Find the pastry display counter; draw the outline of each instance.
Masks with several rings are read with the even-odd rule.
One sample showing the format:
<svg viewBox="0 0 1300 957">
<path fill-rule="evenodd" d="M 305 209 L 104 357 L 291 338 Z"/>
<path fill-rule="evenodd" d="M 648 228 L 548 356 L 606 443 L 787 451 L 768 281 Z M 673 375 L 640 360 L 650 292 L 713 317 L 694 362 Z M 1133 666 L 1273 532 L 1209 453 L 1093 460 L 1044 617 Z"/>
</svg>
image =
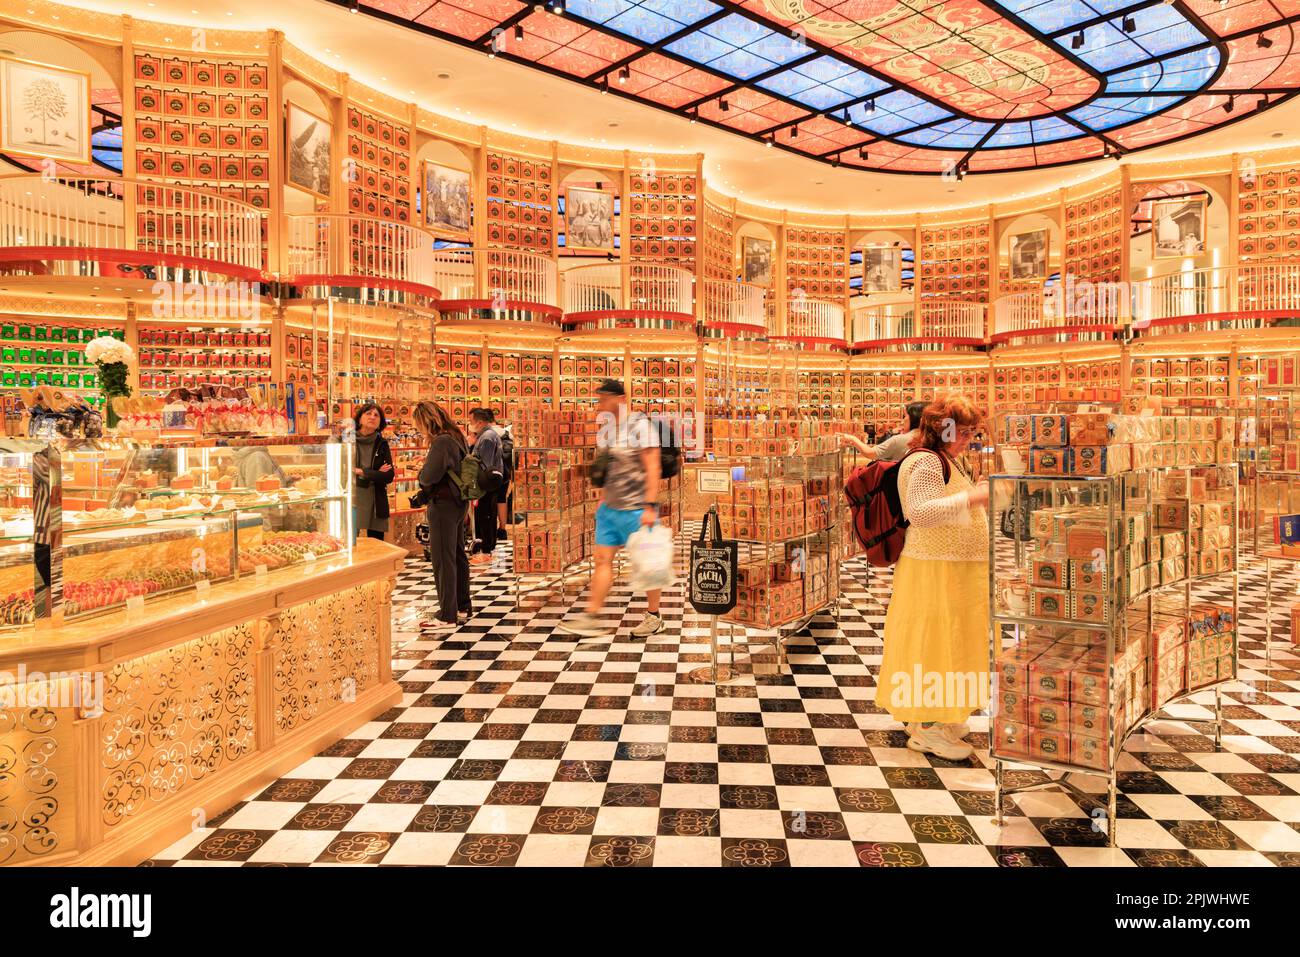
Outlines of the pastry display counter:
<svg viewBox="0 0 1300 957">
<path fill-rule="evenodd" d="M 0 451 L 0 610 L 0 864 L 134 864 L 396 702 L 401 694 L 390 673 L 390 596 L 407 551 L 369 538 L 351 546 L 351 445 L 333 438 L 230 439 L 234 446 L 197 446 L 186 440 L 152 442 L 6 439 Z"/>
<path fill-rule="evenodd" d="M 381 541 L 363 540 L 353 551 L 236 580 L 49 629 L 25 628 L 0 636 L 0 672 L 9 678 L 0 691 L 0 767 L 8 768 L 0 794 L 0 864 L 128 865 L 141 861 L 398 701 L 401 693 L 390 672 L 390 597 L 406 553 Z"/>
</svg>

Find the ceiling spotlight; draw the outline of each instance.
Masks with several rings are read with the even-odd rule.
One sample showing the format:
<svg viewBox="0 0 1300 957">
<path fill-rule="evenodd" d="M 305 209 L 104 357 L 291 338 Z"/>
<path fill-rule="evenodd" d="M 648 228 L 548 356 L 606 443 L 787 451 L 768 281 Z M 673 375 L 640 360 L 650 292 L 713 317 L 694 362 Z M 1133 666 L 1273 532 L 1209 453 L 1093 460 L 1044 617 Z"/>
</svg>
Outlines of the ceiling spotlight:
<svg viewBox="0 0 1300 957">
<path fill-rule="evenodd" d="M 689 115 L 689 121 L 691 124 L 695 124 L 698 116 L 698 110 L 692 111 Z"/>
<path fill-rule="evenodd" d="M 1223 107 L 1225 113 L 1230 114 L 1235 111 L 1235 96 L 1230 95 Z"/>
<path fill-rule="evenodd" d="M 966 175 L 966 169 L 964 164 L 962 165 L 958 165 L 955 171 L 957 181 L 959 182 L 963 181 Z"/>
<path fill-rule="evenodd" d="M 876 102 L 874 97 L 867 100 L 865 107 L 865 112 L 868 114 L 873 114 L 876 109 Z"/>
<path fill-rule="evenodd" d="M 773 147 L 775 142 L 774 138 L 770 137 L 765 140 L 765 145 L 769 148 Z"/>
<path fill-rule="evenodd" d="M 521 42 L 524 38 L 524 28 L 520 23 L 514 26 L 514 39 Z"/>
<path fill-rule="evenodd" d="M 552 7 L 552 11 L 557 15 L 563 16 L 565 13 L 565 7 L 564 0 L 553 0 Z"/>
<path fill-rule="evenodd" d="M 1136 30 L 1136 24 L 1134 18 L 1130 15 L 1123 17 L 1121 24 L 1121 29 L 1126 34 L 1133 34 Z"/>
<path fill-rule="evenodd" d="M 619 72 L 618 77 L 618 81 L 620 85 L 624 85 L 630 77 L 630 69 L 628 66 L 624 66 Z"/>
<path fill-rule="evenodd" d="M 359 0 L 350 0 L 349 5 L 349 12 L 354 14 L 359 12 Z"/>
<path fill-rule="evenodd" d="M 1256 106 L 1256 110 L 1261 110 L 1270 105 L 1270 99 L 1268 95 L 1265 95 L 1261 97 Z"/>
<path fill-rule="evenodd" d="M 1071 45 L 1072 49 L 1077 50 L 1082 49 L 1086 42 L 1085 31 L 1081 30 L 1071 39 Z"/>
<path fill-rule="evenodd" d="M 859 149 L 859 159 L 863 161 L 867 161 L 869 157 L 868 150 L 864 147 Z"/>
<path fill-rule="evenodd" d="M 831 158 L 831 166 L 834 168 L 838 168 L 840 165 L 840 157 L 841 156 L 837 155 Z"/>
<path fill-rule="evenodd" d="M 1261 32 L 1257 37 L 1256 42 L 1258 47 L 1262 49 L 1269 49 L 1274 45 L 1274 41 L 1266 35 Z"/>
<path fill-rule="evenodd" d="M 790 139 L 796 139 L 799 134 L 799 129 L 797 125 L 790 128 Z"/>
<path fill-rule="evenodd" d="M 607 94 L 609 89 L 608 78 L 607 76 L 601 78 L 600 83 L 600 91 L 601 95 Z"/>
<path fill-rule="evenodd" d="M 722 112 L 728 112 L 730 108 L 728 101 L 723 98 L 719 98 L 719 107 Z"/>
</svg>

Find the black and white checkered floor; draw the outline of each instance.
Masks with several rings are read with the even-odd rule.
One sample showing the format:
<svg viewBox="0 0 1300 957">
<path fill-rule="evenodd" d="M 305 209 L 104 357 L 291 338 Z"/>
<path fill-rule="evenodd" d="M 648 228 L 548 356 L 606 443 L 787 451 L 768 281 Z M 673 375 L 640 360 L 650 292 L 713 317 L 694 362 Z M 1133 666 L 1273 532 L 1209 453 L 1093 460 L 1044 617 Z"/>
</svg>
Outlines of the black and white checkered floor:
<svg viewBox="0 0 1300 957">
<path fill-rule="evenodd" d="M 1300 865 L 1300 660 L 1288 644 L 1287 612 L 1296 581 L 1275 581 L 1277 629 L 1270 668 L 1265 667 L 1263 570 L 1242 573 L 1241 677 L 1224 691 L 1223 751 L 1214 751 L 1211 691 L 1177 702 L 1130 739 L 1121 764 L 1117 847 L 1109 849 L 1091 803 L 1054 788 L 1009 797 L 1004 827 L 995 827 L 986 719 L 973 718 L 975 759 L 958 764 L 908 751 L 902 729 L 872 704 L 890 579 L 857 563 L 846 565 L 838 620 L 820 617 L 791 645 L 789 674 L 778 675 L 773 656 L 757 649 L 749 673 L 718 687 L 697 677 L 709 660 L 707 622 L 686 608 L 680 587 L 664 596 L 667 632 L 642 642 L 629 635 L 646 606 L 620 583 L 607 606 L 619 632 L 611 643 L 580 642 L 553 632 L 586 581 L 526 594 L 516 610 L 507 543 L 493 568 L 474 574 L 475 618 L 447 638 L 420 637 L 419 618 L 433 603 L 429 568 L 412 559 L 395 592 L 395 671 L 405 692 L 402 702 L 147 862 L 156 866 L 353 864 L 801 866 Z M 1044 779 L 1038 770 L 1009 771 L 1011 785 Z M 1075 777 L 1081 787 L 1100 793 L 1102 778 Z"/>
</svg>

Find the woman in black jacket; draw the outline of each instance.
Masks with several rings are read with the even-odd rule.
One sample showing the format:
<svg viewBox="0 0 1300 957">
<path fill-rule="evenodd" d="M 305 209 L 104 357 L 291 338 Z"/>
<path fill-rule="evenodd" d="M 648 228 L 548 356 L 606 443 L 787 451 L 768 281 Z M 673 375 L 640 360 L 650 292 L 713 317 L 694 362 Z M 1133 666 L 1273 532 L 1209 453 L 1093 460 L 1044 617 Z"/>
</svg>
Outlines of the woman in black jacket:
<svg viewBox="0 0 1300 957">
<path fill-rule="evenodd" d="M 435 403 L 426 401 L 417 404 L 414 411 L 415 424 L 428 440 L 429 448 L 418 478 L 421 494 L 428 499 L 427 514 L 431 553 L 437 580 L 437 589 L 440 608 L 437 621 L 426 627 L 435 633 L 454 631 L 458 613 L 467 617 L 471 614 L 469 566 L 465 549 L 467 504 L 461 500 L 458 490 L 448 475 L 458 472 L 468 449 L 464 434 L 444 408 Z"/>
<path fill-rule="evenodd" d="M 354 463 L 355 476 L 353 501 L 355 534 L 359 537 L 364 529 L 368 537 L 382 540 L 388 530 L 390 513 L 387 486 L 394 480 L 394 469 L 391 450 L 382 433 L 387 424 L 383 411 L 374 403 L 365 403 L 354 413 L 356 459 Z"/>
</svg>

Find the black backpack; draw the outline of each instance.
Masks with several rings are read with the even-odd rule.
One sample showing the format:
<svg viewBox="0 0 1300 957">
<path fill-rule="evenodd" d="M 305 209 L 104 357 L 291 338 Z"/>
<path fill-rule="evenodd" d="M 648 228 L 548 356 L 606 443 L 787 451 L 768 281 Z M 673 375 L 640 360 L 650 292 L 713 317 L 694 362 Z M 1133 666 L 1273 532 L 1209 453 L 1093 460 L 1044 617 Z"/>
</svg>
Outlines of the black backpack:
<svg viewBox="0 0 1300 957">
<path fill-rule="evenodd" d="M 501 433 L 503 467 L 502 474 L 502 487 L 509 485 L 513 478 L 513 458 L 514 444 L 512 435 L 509 431 Z"/>
<path fill-rule="evenodd" d="M 657 419 L 654 424 L 658 432 L 662 479 L 670 479 L 680 474 L 681 462 L 681 448 L 678 442 L 678 431 L 676 427 L 677 420 L 673 418 Z"/>
</svg>

